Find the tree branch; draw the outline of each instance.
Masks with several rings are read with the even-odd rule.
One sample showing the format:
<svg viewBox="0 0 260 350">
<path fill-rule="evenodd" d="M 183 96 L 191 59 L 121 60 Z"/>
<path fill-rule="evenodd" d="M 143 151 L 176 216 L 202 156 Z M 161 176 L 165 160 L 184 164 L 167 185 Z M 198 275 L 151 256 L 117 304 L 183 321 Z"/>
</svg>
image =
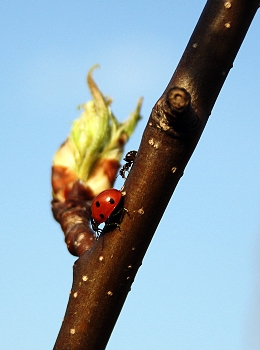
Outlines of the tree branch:
<svg viewBox="0 0 260 350">
<path fill-rule="evenodd" d="M 65 349 L 76 350 L 86 349 L 91 350 L 105 349 L 106 345 L 138 269 L 170 198 L 195 148 L 215 102 L 258 7 L 259 0 L 236 0 L 229 1 L 209 0 L 206 5 L 178 66 L 170 82 L 162 96 L 155 105 L 146 126 L 135 162 L 124 187 L 124 205 L 128 210 L 120 225 L 121 231 L 117 228 L 102 235 L 90 251 L 85 252 L 75 263 L 73 285 L 64 321 L 57 339 L 54 349 L 59 350 Z"/>
</svg>

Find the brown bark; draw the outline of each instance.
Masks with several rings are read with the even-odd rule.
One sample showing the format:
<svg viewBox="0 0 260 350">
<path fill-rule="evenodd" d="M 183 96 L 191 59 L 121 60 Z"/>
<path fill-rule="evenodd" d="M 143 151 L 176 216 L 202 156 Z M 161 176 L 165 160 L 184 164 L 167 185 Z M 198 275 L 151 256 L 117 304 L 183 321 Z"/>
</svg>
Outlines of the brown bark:
<svg viewBox="0 0 260 350">
<path fill-rule="evenodd" d="M 206 5 L 178 66 L 163 95 L 154 106 L 144 132 L 135 162 L 124 187 L 125 197 L 124 205 L 128 211 L 120 225 L 121 231 L 117 228 L 102 235 L 90 251 L 84 253 L 75 263 L 73 285 L 64 321 L 54 348 L 56 350 L 68 349 L 73 350 L 99 350 L 105 348 L 118 316 L 151 240 L 171 196 L 194 150 L 207 121 L 215 102 L 258 7 L 259 0 L 235 0 L 229 1 L 209 0 Z"/>
</svg>

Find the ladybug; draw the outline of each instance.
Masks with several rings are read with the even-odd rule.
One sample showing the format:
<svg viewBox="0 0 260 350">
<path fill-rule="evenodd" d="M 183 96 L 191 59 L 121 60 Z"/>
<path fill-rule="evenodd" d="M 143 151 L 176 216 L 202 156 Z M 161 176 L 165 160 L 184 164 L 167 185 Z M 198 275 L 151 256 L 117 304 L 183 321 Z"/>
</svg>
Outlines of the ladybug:
<svg viewBox="0 0 260 350">
<path fill-rule="evenodd" d="M 117 221 L 120 219 L 122 213 L 123 207 L 123 199 L 122 192 L 116 189 L 111 188 L 103 191 L 98 195 L 94 199 L 91 206 L 91 222 L 93 230 L 96 231 L 98 238 L 102 231 L 99 227 L 100 224 L 105 223 L 104 229 L 106 229 L 110 226 L 117 226 L 120 230 L 120 226 Z M 120 213 L 120 217 L 119 216 Z"/>
<path fill-rule="evenodd" d="M 134 162 L 135 158 L 137 154 L 137 151 L 129 151 L 126 155 L 124 159 L 122 160 L 126 161 L 126 165 L 125 163 L 121 169 L 120 169 L 119 173 L 123 179 L 126 179 L 125 173 L 130 171 L 130 169 Z"/>
</svg>

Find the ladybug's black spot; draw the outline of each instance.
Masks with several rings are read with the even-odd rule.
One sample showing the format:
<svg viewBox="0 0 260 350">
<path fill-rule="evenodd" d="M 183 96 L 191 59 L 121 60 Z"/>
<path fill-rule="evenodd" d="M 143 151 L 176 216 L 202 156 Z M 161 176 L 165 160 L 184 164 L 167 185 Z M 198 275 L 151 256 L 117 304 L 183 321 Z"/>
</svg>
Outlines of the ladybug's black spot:
<svg viewBox="0 0 260 350">
<path fill-rule="evenodd" d="M 100 202 L 98 201 L 96 201 L 95 205 L 96 207 L 100 207 Z"/>
<path fill-rule="evenodd" d="M 99 215 L 101 219 L 104 219 L 105 218 L 104 214 L 101 214 Z"/>
<path fill-rule="evenodd" d="M 115 202 L 115 200 L 114 199 L 110 197 L 109 199 L 109 203 L 112 204 L 116 203 Z"/>
</svg>

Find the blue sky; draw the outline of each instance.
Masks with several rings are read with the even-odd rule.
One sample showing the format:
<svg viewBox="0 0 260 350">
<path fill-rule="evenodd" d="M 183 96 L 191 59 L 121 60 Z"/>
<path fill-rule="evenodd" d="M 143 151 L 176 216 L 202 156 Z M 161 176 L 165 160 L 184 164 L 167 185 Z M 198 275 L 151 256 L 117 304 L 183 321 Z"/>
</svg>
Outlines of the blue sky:
<svg viewBox="0 0 260 350">
<path fill-rule="evenodd" d="M 113 97 L 112 111 L 122 121 L 134 108 L 138 97 L 143 96 L 142 120 L 126 148 L 126 152 L 138 148 L 141 136 L 152 107 L 167 85 L 204 6 L 205 1 L 171 1 L 149 2 L 140 0 L 127 1 L 32 1 L 20 2 L 2 0 L 0 14 L 1 120 L 0 136 L 1 172 L 0 192 L 1 230 L 1 298 L 0 303 L 1 345 L 2 349 L 52 349 L 65 311 L 72 280 L 72 266 L 75 259 L 67 252 L 59 225 L 53 220 L 50 208 L 51 193 L 50 172 L 52 156 L 69 132 L 71 123 L 78 115 L 77 106 L 90 98 L 85 81 L 86 73 L 93 64 L 100 63 L 101 69 L 94 71 L 94 77 L 103 93 Z M 136 278 L 108 345 L 106 349 L 145 350 L 169 349 L 188 350 L 248 350 L 260 348 L 260 211 L 260 167 L 258 158 L 260 149 L 260 114 L 257 102 L 260 88 L 259 41 L 259 15 L 256 15 L 210 117 L 208 124 L 164 215 Z"/>
</svg>

